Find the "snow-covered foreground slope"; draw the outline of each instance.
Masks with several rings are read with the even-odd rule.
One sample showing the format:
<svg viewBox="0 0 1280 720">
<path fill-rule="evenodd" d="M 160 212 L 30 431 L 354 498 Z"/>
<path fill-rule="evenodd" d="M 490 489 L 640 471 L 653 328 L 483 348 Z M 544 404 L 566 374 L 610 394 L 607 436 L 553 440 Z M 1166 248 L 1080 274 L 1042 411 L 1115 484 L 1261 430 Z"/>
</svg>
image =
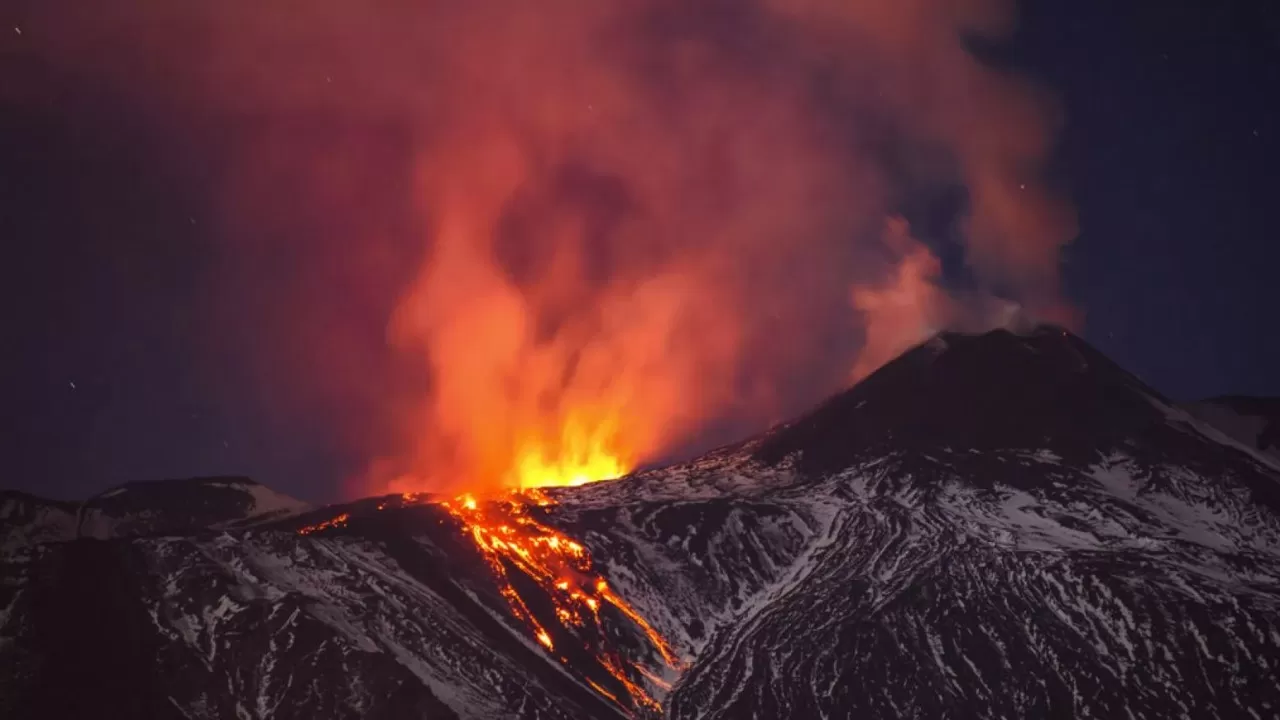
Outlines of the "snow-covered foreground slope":
<svg viewBox="0 0 1280 720">
<path fill-rule="evenodd" d="M 666 667 L 637 621 L 608 606 L 583 627 L 568 627 L 547 591 L 514 566 L 505 571 L 555 650 L 536 641 L 456 516 L 427 501 L 378 498 L 259 523 L 236 521 L 222 510 L 165 531 L 137 495 L 108 539 L 55 542 L 46 534 L 7 548 L 0 569 L 0 716 L 225 718 L 598 718 L 664 715 L 675 718 L 1126 717 L 1278 717 L 1280 706 L 1280 471 L 1268 457 L 1182 412 L 1073 337 L 1049 329 L 1031 335 L 945 336 L 915 350 L 805 417 L 754 440 L 675 467 L 552 494 L 557 503 L 528 512 L 588 548 L 599 576 L 669 643 L 679 662 Z M 22 517 L 48 517 L 49 508 L 24 500 Z M 661 702 L 661 714 L 635 701 L 641 691 Z"/>
</svg>

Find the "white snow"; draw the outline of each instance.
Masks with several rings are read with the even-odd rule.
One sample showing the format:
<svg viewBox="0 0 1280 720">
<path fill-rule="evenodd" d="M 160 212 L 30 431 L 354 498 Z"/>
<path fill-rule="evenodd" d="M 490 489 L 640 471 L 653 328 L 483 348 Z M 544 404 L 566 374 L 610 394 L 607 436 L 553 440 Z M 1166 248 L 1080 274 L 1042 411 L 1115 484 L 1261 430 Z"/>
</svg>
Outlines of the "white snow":
<svg viewBox="0 0 1280 720">
<path fill-rule="evenodd" d="M 311 504 L 277 492 L 266 486 L 258 484 L 254 484 L 241 487 L 252 496 L 253 505 L 249 515 L 256 516 L 271 514 L 273 518 L 287 517 L 309 511 L 314 508 Z"/>
</svg>

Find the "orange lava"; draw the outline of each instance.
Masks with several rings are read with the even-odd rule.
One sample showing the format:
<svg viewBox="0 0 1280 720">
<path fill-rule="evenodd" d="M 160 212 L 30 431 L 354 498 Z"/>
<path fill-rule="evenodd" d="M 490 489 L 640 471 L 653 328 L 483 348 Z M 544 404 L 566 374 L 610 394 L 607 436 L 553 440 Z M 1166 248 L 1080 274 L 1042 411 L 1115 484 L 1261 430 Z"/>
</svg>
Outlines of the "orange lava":
<svg viewBox="0 0 1280 720">
<path fill-rule="evenodd" d="M 301 535 L 307 535 L 332 528 L 344 527 L 347 523 L 349 519 L 349 513 L 343 513 L 333 518 L 318 523 L 300 528 L 297 532 Z"/>
<path fill-rule="evenodd" d="M 527 625 L 536 641 L 564 663 L 568 656 L 558 652 L 551 634 L 513 584 L 509 569 L 515 567 L 537 583 L 555 605 L 555 620 L 567 631 L 600 628 L 600 607 L 607 602 L 638 627 L 668 667 L 679 670 L 681 662 L 666 639 L 634 608 L 611 590 L 608 584 L 594 569 L 590 554 L 579 542 L 538 521 L 529 512 L 529 507 L 550 505 L 555 503 L 538 489 L 513 492 L 501 499 L 480 501 L 468 494 L 440 503 L 462 526 L 488 564 L 514 616 Z M 594 654 L 600 666 L 624 688 L 634 704 L 653 711 L 662 710 L 645 682 L 664 690 L 670 688 L 657 672 L 624 659 L 620 654 L 592 647 L 584 642 L 584 649 Z M 626 708 L 618 697 L 588 678 L 587 682 L 603 696 Z"/>
<path fill-rule="evenodd" d="M 531 631 L 532 639 L 564 664 L 570 659 L 554 637 L 579 639 L 581 649 L 594 656 L 599 667 L 610 675 L 625 692 L 631 703 L 589 678 L 583 678 L 596 692 L 623 708 L 638 707 L 661 713 L 661 704 L 652 696 L 653 688 L 668 692 L 670 685 L 658 669 L 645 667 L 595 643 L 580 639 L 583 635 L 601 637 L 601 608 L 607 603 L 638 628 L 667 668 L 679 670 L 684 666 L 667 640 L 636 609 L 611 589 L 607 581 L 595 571 L 589 551 L 579 542 L 545 524 L 530 514 L 530 508 L 554 505 L 555 501 L 535 486 L 492 499 L 480 499 L 467 493 L 438 504 L 460 523 L 466 535 L 481 553 L 513 615 Z M 554 606 L 554 617 L 539 618 L 511 580 L 513 567 L 538 584 Z M 347 512 L 297 530 L 303 536 L 346 526 L 351 516 Z M 375 506 L 378 511 L 424 501 L 421 494 L 407 493 L 380 502 Z M 540 471 L 555 472 L 551 465 L 539 465 Z M 572 480 L 551 485 L 581 484 Z M 541 478 L 538 473 L 521 477 Z M 553 621 L 558 627 L 547 627 Z"/>
</svg>

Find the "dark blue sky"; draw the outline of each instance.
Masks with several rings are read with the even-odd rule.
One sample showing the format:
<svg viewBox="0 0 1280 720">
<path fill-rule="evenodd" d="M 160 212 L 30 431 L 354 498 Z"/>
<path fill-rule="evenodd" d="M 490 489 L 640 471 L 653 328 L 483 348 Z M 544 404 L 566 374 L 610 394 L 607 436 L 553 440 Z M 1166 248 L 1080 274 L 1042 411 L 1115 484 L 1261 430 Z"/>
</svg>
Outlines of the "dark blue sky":
<svg viewBox="0 0 1280 720">
<path fill-rule="evenodd" d="M 1080 213 L 1081 236 L 1067 254 L 1069 293 L 1087 309 L 1086 338 L 1154 386 L 1179 399 L 1229 393 L 1280 395 L 1280 286 L 1276 281 L 1280 247 L 1273 213 L 1280 186 L 1280 4 L 1231 1 L 1186 3 L 1046 2 L 1026 3 L 1020 54 L 1062 97 L 1068 116 L 1061 159 Z"/>
<path fill-rule="evenodd" d="M 337 479 L 355 469 L 322 417 L 283 426 L 269 416 L 270 398 L 251 388 L 242 367 L 220 361 L 252 336 L 209 336 L 207 290 L 201 282 L 219 231 L 212 199 L 219 171 L 215 151 L 176 156 L 129 103 L 0 48 L 0 80 L 25 94 L 21 107 L 0 108 L 0 231 L 5 239 L 2 292 L 7 341 L 3 364 L 6 476 L 0 485 L 61 497 L 76 497 L 128 480 L 220 473 L 244 473 L 309 499 L 328 500 L 339 494 Z M 1159 389 L 1179 399 L 1230 393 L 1280 395 L 1280 293 L 1275 209 L 1280 189 L 1280 9 L 1268 1 L 1175 3 L 1151 8 L 1097 0 L 1057 2 L 1028 3 L 1012 62 L 1029 69 L 1060 97 L 1066 117 L 1059 166 L 1080 211 L 1081 235 L 1065 256 L 1069 296 L 1087 312 L 1085 337 Z"/>
</svg>

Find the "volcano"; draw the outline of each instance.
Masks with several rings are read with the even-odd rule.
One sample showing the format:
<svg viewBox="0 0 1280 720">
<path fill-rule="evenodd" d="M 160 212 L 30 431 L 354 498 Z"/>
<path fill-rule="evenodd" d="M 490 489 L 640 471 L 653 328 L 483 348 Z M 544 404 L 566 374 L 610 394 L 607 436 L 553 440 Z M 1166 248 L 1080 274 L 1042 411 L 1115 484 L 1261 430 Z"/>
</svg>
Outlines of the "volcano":
<svg viewBox="0 0 1280 720">
<path fill-rule="evenodd" d="M 160 718 L 453 718 L 1278 717 L 1280 701 L 1280 462 L 1255 434 L 1216 425 L 1204 405 L 1181 408 L 1060 327 L 1041 327 L 1026 333 L 940 334 L 791 423 L 685 463 L 582 486 L 475 499 L 392 496 L 315 509 L 245 479 L 206 479 L 125 485 L 81 504 L 12 493 L 0 495 L 0 716 Z"/>
</svg>

